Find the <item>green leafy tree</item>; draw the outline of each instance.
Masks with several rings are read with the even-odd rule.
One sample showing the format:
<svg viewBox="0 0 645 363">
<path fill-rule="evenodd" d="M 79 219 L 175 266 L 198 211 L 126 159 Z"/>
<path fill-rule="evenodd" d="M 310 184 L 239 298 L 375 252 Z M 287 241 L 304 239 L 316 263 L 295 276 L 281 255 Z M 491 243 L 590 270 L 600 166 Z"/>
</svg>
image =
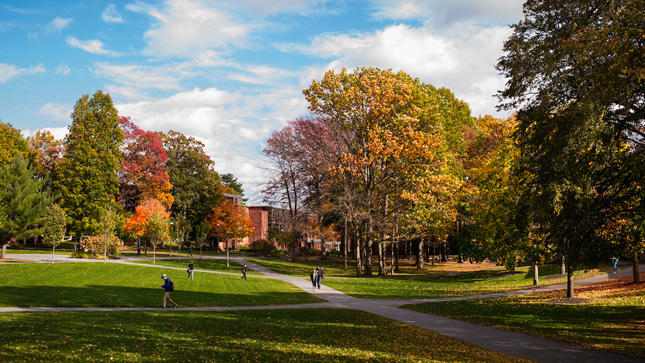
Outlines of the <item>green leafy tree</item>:
<svg viewBox="0 0 645 363">
<path fill-rule="evenodd" d="M 204 222 L 202 222 L 195 227 L 195 240 L 197 245 L 200 249 L 200 260 L 202 257 L 202 253 L 203 247 L 211 231 L 211 227 L 207 224 Z"/>
<path fill-rule="evenodd" d="M 122 157 L 121 146 L 124 136 L 119 124 L 119 118 L 110 96 L 99 90 L 90 98 L 88 94 L 80 98 L 76 104 L 72 116 L 73 120 L 68 133 L 64 140 L 65 154 L 58 168 L 57 178 L 53 187 L 60 197 L 60 205 L 67 212 L 70 230 L 78 237 L 84 234 L 100 234 L 100 211 L 110 205 L 116 209 L 115 199 L 119 192 L 118 172 Z"/>
<path fill-rule="evenodd" d="M 643 198 L 639 188 L 629 187 L 642 183 L 644 165 L 641 145 L 645 139 L 643 124 L 645 117 L 645 76 L 645 36 L 643 4 L 640 0 L 615 1 L 611 0 L 528 0 L 524 6 L 525 19 L 512 26 L 513 34 L 504 44 L 505 54 L 496 66 L 509 80 L 500 94 L 503 109 L 518 110 L 519 129 L 518 140 L 523 162 L 522 170 L 531 172 L 524 205 L 537 208 L 527 221 L 538 225 L 565 256 L 568 268 L 583 263 L 595 263 L 601 258 L 594 251 L 602 250 L 602 233 L 593 233 L 594 226 L 610 225 L 605 219 L 619 219 L 613 215 L 627 209 L 618 206 L 623 203 L 633 203 L 635 211 L 642 211 Z M 574 289 L 571 282 L 568 289 L 571 297 Z"/>
<path fill-rule="evenodd" d="M 169 237 L 170 221 L 168 215 L 164 213 L 158 211 L 154 211 L 147 219 L 147 234 L 153 247 L 153 263 L 156 262 L 156 247 L 165 240 Z"/>
<path fill-rule="evenodd" d="M 44 220 L 43 233 L 43 242 L 52 246 L 52 258 L 51 263 L 54 263 L 55 248 L 61 243 L 65 236 L 66 232 L 66 214 L 62 208 L 56 204 L 53 204 L 48 207 Z"/>
<path fill-rule="evenodd" d="M 223 200 L 221 188 L 221 180 L 218 173 L 213 170 L 214 162 L 204 153 L 204 144 L 196 139 L 171 130 L 167 135 L 161 135 L 167 155 L 166 169 L 172 185 L 172 193 L 174 200 L 171 210 L 174 214 L 184 214 L 192 227 L 203 222 L 214 206 L 218 205 Z"/>
<path fill-rule="evenodd" d="M 49 202 L 49 196 L 42 191 L 43 181 L 37 180 L 32 169 L 21 153 L 16 153 L 11 162 L 0 167 L 0 208 L 7 217 L 0 227 L 0 243 L 2 247 L 0 259 L 4 259 L 7 246 L 17 240 L 39 234 Z"/>
<path fill-rule="evenodd" d="M 238 181 L 238 178 L 234 177 L 234 175 L 230 173 L 225 174 L 221 175 L 221 180 L 222 184 L 231 188 L 239 195 L 243 197 L 244 193 L 243 184 Z M 243 201 L 249 200 L 247 199 L 243 199 Z"/>
<path fill-rule="evenodd" d="M 119 220 L 119 214 L 114 210 L 112 206 L 108 206 L 107 208 L 103 208 L 100 213 L 99 224 L 99 232 L 103 235 L 104 239 L 104 263 L 107 263 L 107 258 L 109 242 L 109 238 L 114 235 L 115 230 Z"/>
</svg>

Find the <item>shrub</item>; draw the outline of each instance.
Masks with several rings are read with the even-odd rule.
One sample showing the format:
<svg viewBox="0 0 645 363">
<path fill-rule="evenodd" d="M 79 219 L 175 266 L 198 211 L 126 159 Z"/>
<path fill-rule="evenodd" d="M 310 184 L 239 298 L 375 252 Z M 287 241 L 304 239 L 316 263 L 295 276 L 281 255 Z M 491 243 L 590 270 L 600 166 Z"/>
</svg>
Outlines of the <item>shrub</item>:
<svg viewBox="0 0 645 363">
<path fill-rule="evenodd" d="M 95 236 L 91 236 L 86 238 L 81 241 L 81 248 L 86 249 L 89 254 L 94 256 L 98 255 L 102 255 L 104 251 L 104 247 L 105 243 L 103 235 L 99 235 Z M 116 236 L 113 235 L 108 237 L 108 254 L 113 255 L 119 255 L 118 247 L 123 246 L 123 242 Z"/>
<path fill-rule="evenodd" d="M 270 242 L 264 239 L 260 239 L 260 240 L 253 241 L 249 246 L 251 250 L 255 252 L 256 255 L 267 255 L 271 253 L 271 251 L 275 249 L 275 246 Z"/>
</svg>

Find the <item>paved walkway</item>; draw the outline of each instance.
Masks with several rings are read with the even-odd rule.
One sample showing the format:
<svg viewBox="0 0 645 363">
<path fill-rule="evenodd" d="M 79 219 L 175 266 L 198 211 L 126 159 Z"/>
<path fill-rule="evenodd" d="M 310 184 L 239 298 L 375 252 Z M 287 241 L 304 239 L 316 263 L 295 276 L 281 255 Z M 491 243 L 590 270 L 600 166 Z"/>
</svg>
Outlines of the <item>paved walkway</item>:
<svg viewBox="0 0 645 363">
<path fill-rule="evenodd" d="M 262 306 L 214 307 L 186 307 L 176 309 L 183 311 L 209 311 L 317 308 L 337 308 L 361 310 L 447 336 L 493 351 L 538 362 L 550 363 L 559 362 L 602 363 L 606 362 L 619 363 L 628 363 L 645 362 L 643 358 L 583 348 L 569 344 L 523 334 L 515 333 L 428 314 L 401 309 L 402 305 L 430 302 L 478 299 L 523 295 L 565 289 L 567 284 L 557 284 L 531 289 L 491 294 L 457 297 L 426 299 L 395 300 L 354 298 L 339 291 L 323 285 L 321 289 L 312 292 L 311 282 L 307 279 L 280 274 L 261 266 L 248 261 L 243 261 L 242 257 L 237 256 L 229 258 L 233 261 L 247 264 L 249 268 L 261 272 L 265 276 L 246 275 L 250 278 L 273 278 L 288 282 L 329 302 L 323 303 Z M 71 308 L 0 308 L 0 312 L 69 311 L 155 311 L 159 308 Z M 576 281 L 576 287 L 609 280 L 631 274 L 631 269 L 622 269 L 617 273 L 604 274 L 582 280 Z M 43 255 L 12 255 L 8 257 L 37 262 L 51 262 L 51 256 Z M 136 263 L 137 258 L 127 258 L 110 262 L 140 265 L 149 267 L 154 265 Z M 57 256 L 54 261 L 59 262 L 79 261 L 65 256 Z M 201 273 L 222 273 L 208 270 L 195 270 Z M 215 258 L 224 259 L 226 256 L 204 256 L 204 258 Z M 166 269 L 185 269 L 157 266 Z"/>
</svg>

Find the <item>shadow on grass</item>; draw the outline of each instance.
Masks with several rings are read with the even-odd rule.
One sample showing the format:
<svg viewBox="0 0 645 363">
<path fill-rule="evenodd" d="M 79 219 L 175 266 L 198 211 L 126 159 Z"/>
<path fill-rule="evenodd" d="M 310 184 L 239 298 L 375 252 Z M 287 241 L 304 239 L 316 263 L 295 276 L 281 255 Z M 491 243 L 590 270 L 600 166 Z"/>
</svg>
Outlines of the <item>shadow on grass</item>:
<svg viewBox="0 0 645 363">
<path fill-rule="evenodd" d="M 93 286 L 91 285 L 82 287 L 63 287 L 41 286 L 17 287 L 4 286 L 0 292 L 0 306 L 13 307 L 150 307 L 161 306 L 164 290 L 160 287 L 159 289 L 127 287 Z M 253 291 L 233 293 L 222 293 L 187 291 L 177 290 L 171 293 L 172 300 L 184 307 L 219 306 L 246 306 L 292 304 L 315 302 L 323 301 L 304 293 L 295 293 L 291 291 Z"/>
<path fill-rule="evenodd" d="M 311 310 L 270 311 L 266 310 L 209 313 L 205 312 L 116 312 L 17 314 L 10 316 L 0 316 L 0 331 L 5 331 L 7 338 L 0 341 L 0 351 L 7 359 L 61 361 L 71 359 L 101 361 L 182 361 L 251 362 L 258 361 L 273 362 L 286 361 L 309 362 L 356 362 L 479 361 L 516 362 L 520 360 L 495 354 L 433 333 L 358 311 L 329 309 Z"/>
</svg>

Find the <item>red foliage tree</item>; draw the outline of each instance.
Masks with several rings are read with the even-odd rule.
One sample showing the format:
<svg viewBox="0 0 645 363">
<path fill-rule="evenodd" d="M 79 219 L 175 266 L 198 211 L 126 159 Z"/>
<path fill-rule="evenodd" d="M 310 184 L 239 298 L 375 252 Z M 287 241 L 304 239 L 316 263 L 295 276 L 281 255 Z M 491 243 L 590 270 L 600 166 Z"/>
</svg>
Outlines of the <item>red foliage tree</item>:
<svg viewBox="0 0 645 363">
<path fill-rule="evenodd" d="M 150 131 L 144 131 L 130 121 L 129 117 L 120 117 L 121 126 L 125 135 L 125 139 L 123 151 L 123 159 L 120 172 L 120 201 L 126 209 L 132 209 L 140 201 L 152 198 L 160 201 L 166 208 L 170 208 L 174 200 L 170 192 L 172 188 L 166 168 L 167 155 L 161 139 L 157 133 Z"/>
</svg>

